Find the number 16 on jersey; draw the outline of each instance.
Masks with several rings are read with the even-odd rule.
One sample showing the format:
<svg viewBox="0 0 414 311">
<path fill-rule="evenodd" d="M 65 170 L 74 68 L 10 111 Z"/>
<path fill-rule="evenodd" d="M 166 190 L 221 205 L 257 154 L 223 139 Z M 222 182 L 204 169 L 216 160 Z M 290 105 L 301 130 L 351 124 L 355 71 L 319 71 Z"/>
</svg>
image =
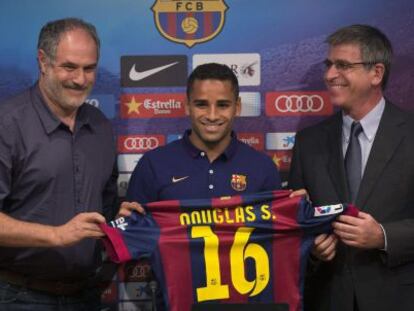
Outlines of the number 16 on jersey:
<svg viewBox="0 0 414 311">
<path fill-rule="evenodd" d="M 269 281 L 269 259 L 268 255 L 263 247 L 257 243 L 249 242 L 249 239 L 254 229 L 250 227 L 239 227 L 235 233 L 233 241 L 229 253 L 224 256 L 229 256 L 231 281 L 235 290 L 242 295 L 255 296 L 262 292 L 266 287 Z M 204 253 L 206 286 L 197 288 L 196 293 L 198 302 L 223 299 L 229 299 L 230 295 L 229 290 L 229 285 L 222 282 L 221 277 L 221 271 L 219 251 L 220 243 L 218 235 L 215 234 L 210 226 L 193 226 L 191 229 L 191 239 L 203 238 L 204 242 Z M 246 280 L 245 264 L 247 259 L 253 260 L 255 267 L 255 278 L 252 280 Z"/>
</svg>

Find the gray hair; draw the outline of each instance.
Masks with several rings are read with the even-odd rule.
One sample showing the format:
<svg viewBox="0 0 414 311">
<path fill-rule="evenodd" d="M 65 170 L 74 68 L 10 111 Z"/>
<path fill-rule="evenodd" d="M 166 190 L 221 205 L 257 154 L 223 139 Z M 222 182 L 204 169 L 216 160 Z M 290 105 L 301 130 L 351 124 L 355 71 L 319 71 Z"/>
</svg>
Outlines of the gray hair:
<svg viewBox="0 0 414 311">
<path fill-rule="evenodd" d="M 391 62 L 393 54 L 392 46 L 389 40 L 383 32 L 376 28 L 368 25 L 355 24 L 353 25 L 341 28 L 330 35 L 328 37 L 325 42 L 332 46 L 344 44 L 357 44 L 360 48 L 362 59 L 362 61 L 368 63 L 367 67 L 371 67 L 375 64 L 381 63 L 385 67 L 383 79 L 381 83 L 382 89 L 385 89 L 389 77 L 391 66 Z"/>
<path fill-rule="evenodd" d="M 58 20 L 51 21 L 44 25 L 41 30 L 39 35 L 37 48 L 43 50 L 50 60 L 55 61 L 57 47 L 61 39 L 61 35 L 72 30 L 81 29 L 88 33 L 95 42 L 97 51 L 97 56 L 99 60 L 100 46 L 100 40 L 97 33 L 96 29 L 93 25 L 82 20 L 77 18 L 67 18 Z"/>
</svg>

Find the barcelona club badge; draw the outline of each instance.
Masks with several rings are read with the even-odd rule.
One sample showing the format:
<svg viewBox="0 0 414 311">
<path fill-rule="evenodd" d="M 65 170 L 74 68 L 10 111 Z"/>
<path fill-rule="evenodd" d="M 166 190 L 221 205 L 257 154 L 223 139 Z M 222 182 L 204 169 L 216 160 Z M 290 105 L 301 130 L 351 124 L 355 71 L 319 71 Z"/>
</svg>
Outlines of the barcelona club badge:
<svg viewBox="0 0 414 311">
<path fill-rule="evenodd" d="M 190 48 L 196 44 L 205 42 L 211 40 L 220 33 L 224 25 L 225 19 L 225 13 L 228 8 L 224 0 L 156 0 L 152 8 L 154 14 L 155 24 L 161 35 L 171 41 L 186 45 Z"/>
<path fill-rule="evenodd" d="M 244 175 L 232 174 L 231 185 L 234 190 L 239 191 L 243 191 L 246 189 L 247 185 L 247 176 Z"/>
</svg>

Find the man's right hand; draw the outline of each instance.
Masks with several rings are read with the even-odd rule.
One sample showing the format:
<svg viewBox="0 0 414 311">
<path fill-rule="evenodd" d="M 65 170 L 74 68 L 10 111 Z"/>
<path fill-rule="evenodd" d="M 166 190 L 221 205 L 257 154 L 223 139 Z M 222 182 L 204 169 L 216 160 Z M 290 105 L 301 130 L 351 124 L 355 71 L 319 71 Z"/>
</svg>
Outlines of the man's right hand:
<svg viewBox="0 0 414 311">
<path fill-rule="evenodd" d="M 314 242 L 314 246 L 311 252 L 313 256 L 314 256 L 320 260 L 325 261 L 329 261 L 333 259 L 335 257 L 336 253 L 336 246 L 338 242 L 338 241 L 337 237 L 333 234 L 327 235 L 329 234 L 321 234 L 316 237 Z"/>
<path fill-rule="evenodd" d="M 116 218 L 123 217 L 128 217 L 131 215 L 132 211 L 136 211 L 141 214 L 145 214 L 145 210 L 144 209 L 139 203 L 135 202 L 125 202 L 127 201 L 121 203 L 120 209 L 116 217 Z"/>
<path fill-rule="evenodd" d="M 64 247 L 72 245 L 77 243 L 86 238 L 93 238 L 97 239 L 102 237 L 105 235 L 98 225 L 105 222 L 105 218 L 101 214 L 94 212 L 89 213 L 81 213 L 72 218 L 70 221 L 63 225 L 55 227 L 52 227 L 54 245 L 57 246 Z"/>
</svg>

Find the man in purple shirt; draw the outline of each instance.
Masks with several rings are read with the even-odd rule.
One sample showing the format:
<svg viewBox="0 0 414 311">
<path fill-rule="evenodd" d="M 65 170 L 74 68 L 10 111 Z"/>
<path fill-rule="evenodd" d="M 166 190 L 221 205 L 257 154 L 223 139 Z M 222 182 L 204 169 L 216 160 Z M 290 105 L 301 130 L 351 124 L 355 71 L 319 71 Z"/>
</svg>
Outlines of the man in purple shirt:
<svg viewBox="0 0 414 311">
<path fill-rule="evenodd" d="M 0 310 L 55 310 L 59 305 L 59 310 L 95 310 L 99 308 L 99 294 L 91 289 L 95 272 L 100 263 L 100 248 L 96 240 L 104 235 L 97 224 L 105 222 L 104 214 L 109 218 L 113 218 L 116 198 L 116 152 L 111 125 L 99 110 L 83 103 L 94 85 L 100 45 L 94 26 L 78 19 L 69 18 L 48 23 L 41 30 L 38 43 L 39 80 L 34 86 L 16 97 L 0 104 Z"/>
</svg>

